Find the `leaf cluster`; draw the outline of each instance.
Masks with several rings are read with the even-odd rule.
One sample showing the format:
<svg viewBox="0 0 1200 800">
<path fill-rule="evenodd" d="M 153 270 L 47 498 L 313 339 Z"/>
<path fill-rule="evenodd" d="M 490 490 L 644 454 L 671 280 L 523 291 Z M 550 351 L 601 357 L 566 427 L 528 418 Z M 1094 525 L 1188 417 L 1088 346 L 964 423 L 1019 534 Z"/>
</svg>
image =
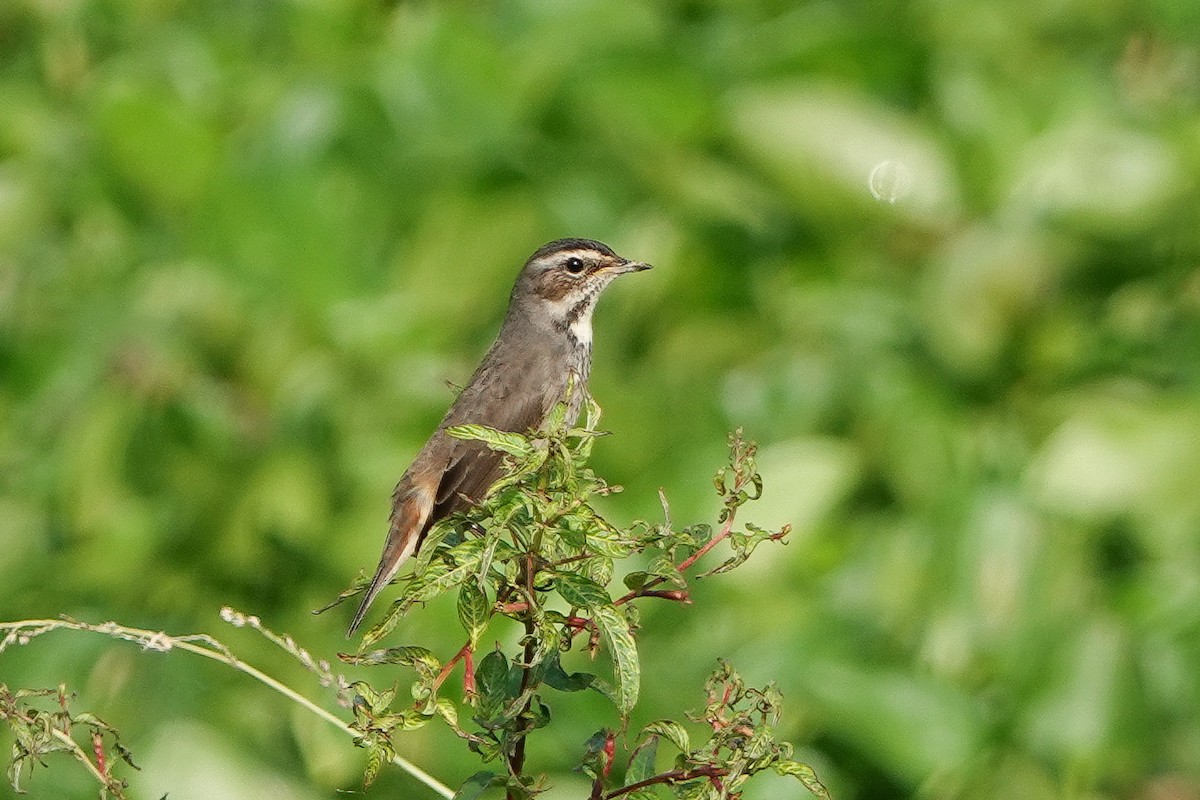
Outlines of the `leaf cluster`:
<svg viewBox="0 0 1200 800">
<path fill-rule="evenodd" d="M 505 455 L 505 473 L 479 505 L 431 530 L 412 569 L 382 620 L 365 633 L 358 653 L 341 655 L 346 662 L 362 665 L 399 665 L 413 670 L 412 704 L 396 703 L 396 690 L 376 691 L 364 682 L 356 683 L 355 726 L 368 753 L 367 784 L 393 753 L 392 734 L 442 718 L 483 760 L 504 765 L 475 774 L 461 789 L 459 797 L 472 797 L 494 786 L 505 786 L 510 798 L 530 798 L 542 790 L 541 779 L 529 777 L 524 768 L 525 737 L 550 723 L 549 692 L 598 691 L 611 700 L 623 728 L 638 698 L 641 675 L 636 639 L 639 599 L 652 598 L 691 603 L 686 571 L 719 542 L 729 541 L 733 554 L 708 574 L 727 571 L 744 562 L 762 541 L 783 539 L 788 529 L 774 532 L 751 526 L 735 531 L 737 509 L 760 496 L 763 484 L 754 464 L 755 447 L 738 432 L 731 436 L 731 462 L 716 475 L 717 489 L 724 501 L 719 531 L 706 523 L 675 529 L 664 497 L 664 522 L 614 526 L 593 509 L 592 498 L 619 490 L 599 478 L 586 464 L 598 432 L 599 409 L 588 398 L 586 420 L 580 427 L 567 427 L 565 404 L 560 405 L 544 430 L 526 435 L 469 425 L 449 429 L 450 435 L 478 441 Z M 716 728 L 705 751 L 680 747 L 682 763 L 671 775 L 707 776 L 721 785 L 738 786 L 753 773 L 788 762 L 789 754 L 760 721 L 754 740 L 738 744 L 737 735 L 719 736 Z M 434 597 L 456 593 L 458 617 L 466 639 L 461 649 L 445 663 L 425 648 L 408 645 L 375 648 L 413 610 Z M 611 765 L 615 734 L 604 732 L 587 745 L 582 767 L 602 786 Z M 480 645 L 493 623 L 502 618 L 517 621 L 523 630 L 515 653 Z M 566 671 L 561 658 L 577 645 L 593 659 L 602 654 L 612 667 L 607 675 Z M 463 700 L 470 709 L 471 731 L 460 726 L 455 702 L 441 695 L 444 683 L 459 663 L 463 663 Z M 629 772 L 641 777 L 651 765 L 661 731 L 644 731 Z M 775 714 L 776 697 L 741 688 L 725 699 L 730 721 L 736 704 L 756 696 L 759 716 Z M 624 575 L 624 593 L 613 591 L 617 561 L 635 557 L 645 566 Z M 657 780 L 690 787 L 690 781 L 661 778 Z"/>
<path fill-rule="evenodd" d="M 44 757 L 56 753 L 66 753 L 78 761 L 100 781 L 100 798 L 123 800 L 127 782 L 113 775 L 111 768 L 117 759 L 136 769 L 130 751 L 121 744 L 117 731 L 93 714 L 86 712 L 73 712 L 69 705 L 74 696 L 62 684 L 56 689 L 10 689 L 6 684 L 0 684 L 0 718 L 6 722 L 14 737 L 8 771 L 9 782 L 15 792 L 24 793 L 21 783 L 22 776 L 32 771 L 34 765 L 46 765 Z M 81 729 L 85 733 L 92 755 L 75 739 Z M 36 701 L 48 699 L 50 708 L 44 708 Z"/>
<path fill-rule="evenodd" d="M 652 722 L 641 730 L 628 761 L 622 785 L 617 788 L 608 787 L 607 768 L 587 770 L 594 780 L 592 800 L 611 800 L 622 797 L 632 800 L 655 800 L 662 797 L 660 790 L 669 789 L 677 800 L 737 800 L 746 782 L 756 774 L 769 770 L 781 775 L 795 777 L 816 797 L 829 800 L 829 794 L 809 766 L 793 759 L 791 744 L 776 740 L 776 728 L 781 712 L 782 697 L 772 684 L 762 689 L 750 688 L 728 662 L 721 660 L 719 667 L 705 683 L 706 705 L 702 711 L 687 716 L 694 722 L 704 723 L 709 733 L 706 741 L 693 748 L 686 726 L 668 719 Z M 665 739 L 677 752 L 671 770 L 656 771 L 659 745 Z M 603 732 L 597 735 L 612 738 L 611 732 Z"/>
</svg>

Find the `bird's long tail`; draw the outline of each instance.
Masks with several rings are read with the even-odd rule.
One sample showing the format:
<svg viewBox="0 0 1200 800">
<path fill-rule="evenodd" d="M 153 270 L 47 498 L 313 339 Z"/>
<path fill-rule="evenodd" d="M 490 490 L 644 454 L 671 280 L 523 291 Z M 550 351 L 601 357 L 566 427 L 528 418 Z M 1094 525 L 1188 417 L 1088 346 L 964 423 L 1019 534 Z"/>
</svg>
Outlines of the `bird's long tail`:
<svg viewBox="0 0 1200 800">
<path fill-rule="evenodd" d="M 422 502 L 419 496 L 410 495 L 397 500 L 391 519 L 389 531 L 378 567 L 347 630 L 347 638 L 351 637 L 362 622 L 369 607 L 380 592 L 390 583 L 406 560 L 414 553 L 425 529 L 430 507 L 429 502 Z"/>
</svg>

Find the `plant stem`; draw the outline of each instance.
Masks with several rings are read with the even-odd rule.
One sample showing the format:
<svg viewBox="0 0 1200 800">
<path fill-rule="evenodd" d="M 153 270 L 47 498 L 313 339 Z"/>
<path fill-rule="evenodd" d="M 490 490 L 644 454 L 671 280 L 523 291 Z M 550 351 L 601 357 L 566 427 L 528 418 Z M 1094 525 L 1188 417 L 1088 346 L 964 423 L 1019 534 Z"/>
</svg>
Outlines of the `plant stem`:
<svg viewBox="0 0 1200 800">
<path fill-rule="evenodd" d="M 50 734 L 68 747 L 76 759 L 82 763 L 98 782 L 107 789 L 111 791 L 115 790 L 114 783 L 87 755 L 81 746 L 66 732 L 56 727 L 50 726 L 48 729 Z M 28 725 L 34 723 L 31 718 L 22 714 L 17 709 L 16 714 L 23 724 Z"/>
<path fill-rule="evenodd" d="M 529 604 L 522 615 L 525 632 L 525 642 L 523 654 L 523 668 L 520 694 L 524 695 L 528 692 L 532 678 L 532 662 L 535 652 L 535 640 L 536 628 L 532 605 L 536 602 L 534 586 L 534 556 L 531 552 L 527 554 L 524 572 L 525 588 Z M 512 776 L 519 779 L 523 774 L 526 750 L 526 731 L 522 731 L 520 736 L 515 743 L 509 761 L 509 771 Z M 526 722 L 532 706 L 532 694 L 526 701 L 520 717 L 522 723 Z M 511 789 L 506 794 L 507 800 L 518 800 L 515 791 Z M 540 545 L 540 536 L 535 536 L 535 546 Z"/>
<path fill-rule="evenodd" d="M 605 794 L 602 800 L 610 800 L 649 786 L 666 783 L 679 783 L 703 777 L 713 780 L 728 774 L 728 769 L 713 767 L 704 767 L 688 770 L 676 770 L 658 775 L 629 785 Z"/>
<path fill-rule="evenodd" d="M 730 510 L 730 512 L 720 532 L 701 547 L 697 551 L 677 565 L 676 570 L 681 573 L 685 571 L 719 543 L 729 537 L 732 531 L 736 515 L 736 507 Z M 650 593 L 653 589 L 666 581 L 664 577 L 658 577 L 646 582 L 643 586 L 631 591 L 614 601 L 614 605 L 621 605 L 642 596 L 657 596 Z"/>
<path fill-rule="evenodd" d="M 433 681 L 432 688 L 435 692 L 441 686 L 452 671 L 455 665 L 462 659 L 465 664 L 464 689 L 470 694 L 474 694 L 473 683 L 472 644 L 469 639 L 463 646 L 445 665 Z M 466 686 L 471 683 L 471 688 L 467 691 Z"/>
<path fill-rule="evenodd" d="M 94 625 L 67 618 L 55 620 L 43 619 L 0 623 L 0 632 L 6 633 L 0 641 L 0 653 L 12 643 L 24 644 L 23 637 L 27 640 L 52 630 L 65 629 L 97 633 L 141 644 L 144 650 L 164 652 L 177 648 L 227 665 L 251 677 L 302 706 L 352 737 L 359 736 L 346 722 L 276 679 L 237 659 L 225 645 L 208 635 L 171 636 L 165 633 L 122 626 L 112 622 Z M 398 754 L 391 759 L 394 764 L 443 797 L 452 799 L 454 791 Z"/>
</svg>

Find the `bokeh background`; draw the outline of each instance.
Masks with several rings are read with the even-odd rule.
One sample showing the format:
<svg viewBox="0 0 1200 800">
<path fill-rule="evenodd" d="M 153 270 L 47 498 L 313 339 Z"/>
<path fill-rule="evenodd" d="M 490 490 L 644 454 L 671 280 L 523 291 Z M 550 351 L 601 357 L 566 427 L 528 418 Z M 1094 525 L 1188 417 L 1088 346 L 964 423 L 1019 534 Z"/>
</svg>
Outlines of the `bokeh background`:
<svg viewBox="0 0 1200 800">
<path fill-rule="evenodd" d="M 695 588 L 693 607 L 643 604 L 643 698 L 633 725 L 699 706 L 701 680 L 724 655 L 755 682 L 777 681 L 788 703 L 782 730 L 840 798 L 1200 798 L 1200 7 L 1192 0 L 770 2 L 766 0 L 503 0 L 497 3 L 300 0 L 4 0 L 0 5 L 0 619 L 72 616 L 222 638 L 243 658 L 328 701 L 310 677 L 251 633 L 222 624 L 217 609 L 234 605 L 327 657 L 342 649 L 349 609 L 310 616 L 378 557 L 391 488 L 491 339 L 520 262 L 548 238 L 594 236 L 657 269 L 618 283 L 600 303 L 593 391 L 607 412 L 594 467 L 627 490 L 603 506 L 615 522 L 657 517 L 662 486 L 678 522 L 713 521 L 712 473 L 725 459 L 725 432 L 740 424 L 761 444 L 766 496 L 745 519 L 795 528 L 789 544 Z M 80 634 L 56 633 L 0 655 L 0 679 L 14 686 L 71 685 L 85 707 L 120 728 L 144 771 L 132 776 L 136 797 L 327 798 L 358 787 L 364 756 L 337 732 L 229 668 Z M 585 793 L 573 766 L 588 735 L 615 720 L 603 700 L 570 696 L 531 749 L 531 768 L 550 773 L 558 799 Z M 452 736 L 434 726 L 400 739 L 406 755 L 454 786 L 479 767 Z M 437 603 L 405 624 L 403 638 L 448 657 L 461 644 L 451 609 Z M 94 796 L 86 774 L 63 759 L 29 783 L 34 798 Z M 433 797 L 391 769 L 367 797 Z M 748 797 L 797 797 L 797 785 L 765 779 Z"/>
</svg>

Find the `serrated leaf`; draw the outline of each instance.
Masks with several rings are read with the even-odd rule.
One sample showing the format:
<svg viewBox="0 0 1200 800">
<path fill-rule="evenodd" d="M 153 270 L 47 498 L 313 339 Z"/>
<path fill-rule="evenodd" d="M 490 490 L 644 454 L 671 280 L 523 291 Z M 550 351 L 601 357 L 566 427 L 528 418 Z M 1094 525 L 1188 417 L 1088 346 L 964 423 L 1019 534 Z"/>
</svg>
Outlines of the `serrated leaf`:
<svg viewBox="0 0 1200 800">
<path fill-rule="evenodd" d="M 588 559 L 583 566 L 584 571 L 590 579 L 602 586 L 606 586 L 612 581 L 614 569 L 614 561 L 610 558 L 602 557 Z"/>
<path fill-rule="evenodd" d="M 745 741 L 742 749 L 746 758 L 753 760 L 760 759 L 778 750 L 774 739 L 775 733 L 771 727 L 756 727 L 750 737 Z"/>
<path fill-rule="evenodd" d="M 573 606 L 585 608 L 591 611 L 601 606 L 611 604 L 612 599 L 603 586 L 584 576 L 574 573 L 564 572 L 557 575 L 555 584 L 559 593 L 567 603 Z"/>
<path fill-rule="evenodd" d="M 441 667 L 441 663 L 427 648 L 416 646 L 400 646 L 390 648 L 374 650 L 366 653 L 350 654 L 340 654 L 339 658 L 344 662 L 358 665 L 370 666 L 384 664 L 394 664 L 417 667 L 424 671 L 432 671 L 436 673 Z"/>
<path fill-rule="evenodd" d="M 466 424 L 449 427 L 445 432 L 452 437 L 465 440 L 474 440 L 482 442 L 494 450 L 510 454 L 520 459 L 527 458 L 533 454 L 533 448 L 528 439 L 519 433 L 500 431 L 486 426 L 474 424 Z"/>
<path fill-rule="evenodd" d="M 559 525 L 555 539 L 563 544 L 575 549 L 580 550 L 586 547 L 587 539 L 584 531 L 578 526 L 577 521 L 570 516 L 564 516 L 559 521 Z"/>
<path fill-rule="evenodd" d="M 526 667 L 533 667 L 539 665 L 548 657 L 557 654 L 561 639 L 559 627 L 554 618 L 546 614 L 544 610 L 539 607 L 531 609 L 536 632 L 534 638 L 534 647 Z"/>
<path fill-rule="evenodd" d="M 362 593 L 370 583 L 370 577 L 361 571 L 356 577 L 351 585 L 342 591 L 336 598 L 326 605 L 312 611 L 312 615 L 319 615 L 326 612 L 340 604 L 347 599 Z"/>
<path fill-rule="evenodd" d="M 402 600 L 395 600 L 389 607 L 383 619 L 365 633 L 359 644 L 360 650 L 368 648 L 380 641 L 394 629 L 404 615 L 406 609 Z"/>
<path fill-rule="evenodd" d="M 662 555 L 653 559 L 648 566 L 648 572 L 657 577 L 659 577 L 672 584 L 679 587 L 686 587 L 686 582 L 682 577 L 673 559 L 668 555 Z"/>
<path fill-rule="evenodd" d="M 535 446 L 531 444 L 531 452 L 526 456 L 520 459 L 520 463 L 509 473 L 495 482 L 486 493 L 487 498 L 497 497 L 522 483 L 531 475 L 542 469 L 550 453 L 546 447 Z M 517 508 L 528 507 L 528 499 L 522 492 L 514 492 L 513 501 Z M 504 518 L 496 506 L 495 516 L 499 519 Z"/>
<path fill-rule="evenodd" d="M 674 787 L 677 800 L 721 800 L 721 794 L 707 778 L 680 784 Z"/>
<path fill-rule="evenodd" d="M 557 433 L 562 431 L 566 424 L 567 411 L 569 410 L 568 403 L 571 393 L 575 390 L 573 384 L 569 382 L 563 399 L 555 404 L 546 418 L 543 424 L 542 429 L 550 433 Z"/>
<path fill-rule="evenodd" d="M 811 767 L 798 761 L 790 760 L 782 760 L 775 763 L 774 768 L 778 774 L 797 778 L 812 794 L 823 800 L 830 800 L 830 795 L 827 789 L 820 781 Z"/>
<path fill-rule="evenodd" d="M 377 706 L 381 694 L 364 681 L 357 681 L 350 686 L 369 708 L 373 708 Z M 342 660 L 348 660 L 353 657 L 341 654 Z"/>
<path fill-rule="evenodd" d="M 640 668 L 635 641 L 626 620 L 613 605 L 602 605 L 591 609 L 592 619 L 600 632 L 601 638 L 613 661 L 617 706 L 620 715 L 625 718 L 636 704 L 640 686 Z"/>
<path fill-rule="evenodd" d="M 461 518 L 456 515 L 452 515 L 436 522 L 426 534 L 416 555 L 413 562 L 413 574 L 418 575 L 425 570 L 434 558 L 446 550 L 441 545 L 445 540 L 457 531 Z"/>
<path fill-rule="evenodd" d="M 432 718 L 432 714 L 426 714 L 416 709 L 407 709 L 402 712 L 380 716 L 374 722 L 372 727 L 377 730 L 387 732 L 395 730 L 404 731 L 416 730 L 426 725 Z"/>
<path fill-rule="evenodd" d="M 678 723 L 672 720 L 663 719 L 652 722 L 645 726 L 639 734 L 639 738 L 649 735 L 662 736 L 672 743 L 681 753 L 690 753 L 690 738 L 686 730 Z"/>
<path fill-rule="evenodd" d="M 513 800 L 532 800 L 539 794 L 545 792 L 547 788 L 545 775 L 540 775 L 536 777 L 525 775 L 518 776 L 510 774 L 505 784 L 508 795 Z"/>
<path fill-rule="evenodd" d="M 504 785 L 506 781 L 503 777 L 489 771 L 481 771 L 474 774 L 463 783 L 454 795 L 452 800 L 477 800 L 487 789 Z"/>
<path fill-rule="evenodd" d="M 609 558 L 625 558 L 634 552 L 636 546 L 627 540 L 618 532 L 609 530 L 600 526 L 596 526 L 588 531 L 586 537 L 586 546 L 589 551 Z"/>
<path fill-rule="evenodd" d="M 486 593 L 475 580 L 468 580 L 461 585 L 458 600 L 457 608 L 459 620 L 469 637 L 471 648 L 475 647 L 481 634 L 486 629 L 490 613 L 490 607 Z"/>
<path fill-rule="evenodd" d="M 394 754 L 390 746 L 384 741 L 375 741 L 367 745 L 367 762 L 363 778 L 364 789 L 370 787 L 377 777 L 379 772 L 384 764 L 389 762 Z"/>
<path fill-rule="evenodd" d="M 416 603 L 430 600 L 462 582 L 477 569 L 483 554 L 484 544 L 483 539 L 471 539 L 449 549 L 445 555 L 452 563 L 441 561 L 432 562 L 422 573 L 415 576 L 405 589 L 400 599 L 405 612 Z"/>
<path fill-rule="evenodd" d="M 459 724 L 458 709 L 454 702 L 446 698 L 439 698 L 436 702 L 433 709 L 436 714 L 443 719 L 446 723 L 455 733 L 461 737 L 466 737 L 467 734 L 460 728 Z"/>
</svg>

